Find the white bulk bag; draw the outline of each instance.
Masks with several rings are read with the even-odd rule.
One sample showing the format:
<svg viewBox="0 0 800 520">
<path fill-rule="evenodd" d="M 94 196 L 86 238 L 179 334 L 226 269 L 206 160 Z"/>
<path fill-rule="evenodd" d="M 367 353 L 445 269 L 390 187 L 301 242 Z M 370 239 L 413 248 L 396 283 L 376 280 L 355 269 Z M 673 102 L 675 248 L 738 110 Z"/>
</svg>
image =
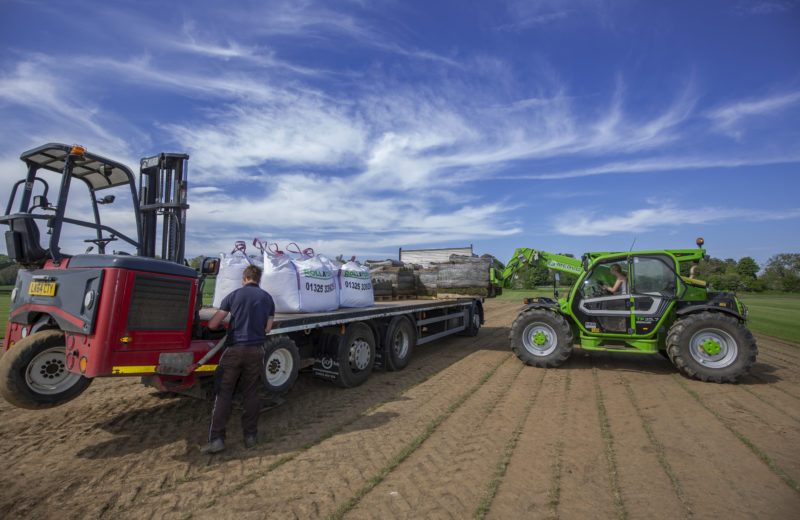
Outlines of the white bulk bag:
<svg viewBox="0 0 800 520">
<path fill-rule="evenodd" d="M 212 305 L 217 309 L 221 304 L 223 299 L 229 294 L 242 286 L 242 276 L 245 268 L 252 263 L 245 253 L 245 247 L 244 242 L 237 242 L 234 250 L 229 254 L 221 253 L 219 271 L 217 275 L 216 280 Z M 237 254 L 238 251 L 243 254 Z"/>
<path fill-rule="evenodd" d="M 302 259 L 294 260 L 285 255 L 272 253 L 268 249 L 264 253 L 264 270 L 260 286 L 273 297 L 277 312 L 295 313 L 300 312 L 321 312 L 334 310 L 338 308 L 338 297 L 334 277 L 329 264 L 322 258 L 314 256 L 302 255 Z"/>
<path fill-rule="evenodd" d="M 369 267 L 363 266 L 354 260 L 350 260 L 341 266 L 338 271 L 339 303 L 341 307 L 365 307 L 374 305 L 374 295 L 371 282 Z"/>
</svg>

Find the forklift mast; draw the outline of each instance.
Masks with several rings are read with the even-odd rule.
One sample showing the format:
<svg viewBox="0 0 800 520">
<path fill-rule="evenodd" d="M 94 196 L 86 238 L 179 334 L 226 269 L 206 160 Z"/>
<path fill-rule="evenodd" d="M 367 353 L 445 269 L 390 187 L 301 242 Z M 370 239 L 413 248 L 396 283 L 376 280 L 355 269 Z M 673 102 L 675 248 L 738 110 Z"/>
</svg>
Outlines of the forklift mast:
<svg viewBox="0 0 800 520">
<path fill-rule="evenodd" d="M 158 218 L 162 216 L 161 244 L 160 259 L 180 264 L 184 263 L 186 231 L 187 189 L 188 160 L 189 156 L 185 154 L 162 153 L 151 157 L 142 158 L 140 162 L 140 173 L 139 210 L 141 214 L 142 236 L 141 256 L 156 257 L 156 247 Z"/>
</svg>

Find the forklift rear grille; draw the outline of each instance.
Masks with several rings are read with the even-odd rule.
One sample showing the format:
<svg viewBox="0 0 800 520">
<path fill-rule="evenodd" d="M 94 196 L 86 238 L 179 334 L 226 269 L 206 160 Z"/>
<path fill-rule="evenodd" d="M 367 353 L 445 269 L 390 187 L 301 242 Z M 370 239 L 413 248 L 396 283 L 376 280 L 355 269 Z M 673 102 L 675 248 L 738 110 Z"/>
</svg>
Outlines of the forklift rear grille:
<svg viewBox="0 0 800 520">
<path fill-rule="evenodd" d="M 137 274 L 135 278 L 131 303 L 129 310 L 127 328 L 131 330 L 183 330 L 187 328 L 192 285 L 192 281 Z"/>
</svg>

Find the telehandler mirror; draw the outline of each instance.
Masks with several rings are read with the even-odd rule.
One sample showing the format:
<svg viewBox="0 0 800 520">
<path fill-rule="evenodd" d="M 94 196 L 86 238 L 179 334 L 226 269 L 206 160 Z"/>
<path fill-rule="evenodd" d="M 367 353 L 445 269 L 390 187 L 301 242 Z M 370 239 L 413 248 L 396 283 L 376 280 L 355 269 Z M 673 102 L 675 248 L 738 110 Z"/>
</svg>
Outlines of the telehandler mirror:
<svg viewBox="0 0 800 520">
<path fill-rule="evenodd" d="M 201 274 L 206 275 L 214 275 L 218 274 L 219 268 L 219 259 L 207 257 L 203 259 L 201 266 Z"/>
</svg>

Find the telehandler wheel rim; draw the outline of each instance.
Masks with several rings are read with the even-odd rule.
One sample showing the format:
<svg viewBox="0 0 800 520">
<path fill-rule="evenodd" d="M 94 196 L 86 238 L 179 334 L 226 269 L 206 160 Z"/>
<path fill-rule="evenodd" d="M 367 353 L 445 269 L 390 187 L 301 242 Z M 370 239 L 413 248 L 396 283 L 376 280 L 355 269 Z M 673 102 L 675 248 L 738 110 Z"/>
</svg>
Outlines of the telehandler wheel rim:
<svg viewBox="0 0 800 520">
<path fill-rule="evenodd" d="M 270 386 L 274 387 L 278 387 L 284 384 L 291 378 L 293 365 L 293 360 L 292 353 L 286 349 L 277 349 L 268 358 L 266 364 L 266 377 Z"/>
<path fill-rule="evenodd" d="M 392 350 L 397 358 L 403 358 L 407 356 L 409 350 L 410 338 L 407 330 L 401 327 L 398 327 L 392 339 Z"/>
<path fill-rule="evenodd" d="M 522 336 L 522 341 L 526 350 L 533 355 L 538 356 L 546 356 L 552 353 L 557 348 L 557 336 L 555 330 L 547 324 L 541 323 L 530 323 L 524 330 Z"/>
<path fill-rule="evenodd" d="M 735 339 L 728 333 L 719 329 L 704 329 L 697 332 L 691 337 L 689 345 L 690 349 L 690 354 L 695 361 L 704 366 L 710 368 L 723 368 L 728 366 L 734 362 L 738 356 L 738 345 Z"/>
<path fill-rule="evenodd" d="M 349 359 L 351 367 L 360 370 L 365 370 L 369 365 L 371 360 L 370 345 L 368 342 L 362 339 L 355 339 L 351 345 Z"/>
<path fill-rule="evenodd" d="M 53 347 L 43 351 L 34 357 L 28 365 L 25 375 L 26 385 L 37 393 L 48 395 L 61 393 L 67 390 L 77 383 L 81 376 L 68 371 L 65 362 L 65 347 Z"/>
</svg>

